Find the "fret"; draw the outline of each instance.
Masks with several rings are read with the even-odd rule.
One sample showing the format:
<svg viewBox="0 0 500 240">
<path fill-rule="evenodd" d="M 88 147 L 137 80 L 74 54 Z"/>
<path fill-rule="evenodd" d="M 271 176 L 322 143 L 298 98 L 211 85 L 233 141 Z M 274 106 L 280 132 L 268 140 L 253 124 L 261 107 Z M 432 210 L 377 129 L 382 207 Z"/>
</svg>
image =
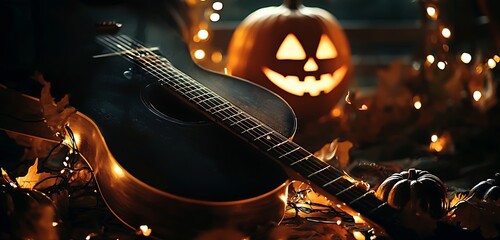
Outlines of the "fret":
<svg viewBox="0 0 500 240">
<path fill-rule="evenodd" d="M 220 105 L 217 105 L 212 107 L 208 109 L 205 109 L 209 112 L 210 112 L 216 108 L 228 105 L 229 106 L 230 106 L 232 105 L 228 102 L 224 102 Z M 217 112 L 212 112 L 212 114 L 216 113 Z"/>
<path fill-rule="evenodd" d="M 286 153 L 278 157 L 279 158 L 285 157 L 286 156 L 296 151 L 301 149 L 301 147 L 298 147 L 294 149 L 293 150 Z"/>
<path fill-rule="evenodd" d="M 258 138 L 254 138 L 253 141 L 256 141 L 263 137 L 269 136 L 270 135 L 276 132 L 273 130 L 269 132 L 257 137 Z"/>
<path fill-rule="evenodd" d="M 195 99 L 206 96 L 207 95 L 208 95 L 212 94 L 213 97 L 213 94 L 210 92 L 205 92 L 205 93 L 198 95 L 196 95 L 190 98 L 188 98 L 189 101 L 193 101 Z"/>
<path fill-rule="evenodd" d="M 241 111 L 237 112 L 236 114 L 228 116 L 222 119 L 221 120 L 221 121 L 225 121 L 229 119 L 237 116 L 241 114 L 243 114 L 243 112 Z"/>
<path fill-rule="evenodd" d="M 257 128 L 261 126 L 263 126 L 263 124 L 259 123 L 259 124 L 255 126 L 245 130 L 240 133 L 242 134 L 248 132 Z"/>
<path fill-rule="evenodd" d="M 373 194 L 373 190 L 369 190 L 371 191 L 368 191 L 362 195 L 353 200 L 349 202 L 349 205 L 351 205 L 365 197 L 369 195 L 369 194 Z"/>
<path fill-rule="evenodd" d="M 308 159 L 313 156 L 313 154 L 309 154 L 309 155 L 298 160 L 290 164 L 290 166 L 292 166 L 298 163 Z"/>
<path fill-rule="evenodd" d="M 212 113 L 212 114 L 216 114 L 222 111 L 224 111 L 231 108 L 233 108 L 235 107 L 231 105 L 225 108 L 220 109 Z M 221 120 L 224 121 L 224 120 L 225 119 Z"/>
<path fill-rule="evenodd" d="M 196 103 L 199 104 L 200 104 L 210 100 L 218 99 L 219 97 L 214 95 L 213 96 L 202 100 Z"/>
<path fill-rule="evenodd" d="M 199 87 L 200 88 L 195 88 L 191 90 L 190 90 L 182 93 L 184 94 L 188 94 L 192 92 L 199 91 L 197 90 L 205 89 L 203 87 Z M 197 87 L 199 86 L 187 86 L 190 87 Z"/>
<path fill-rule="evenodd" d="M 312 176 L 317 174 L 331 167 L 329 164 L 328 166 L 327 166 L 323 168 L 308 175 L 308 177 L 312 177 Z"/>
<path fill-rule="evenodd" d="M 286 143 L 290 141 L 288 139 L 284 141 L 273 146 L 266 151 L 269 151 L 273 149 Z"/>
<path fill-rule="evenodd" d="M 343 175 L 340 176 L 324 184 L 323 187 L 325 187 L 331 184 L 344 177 Z"/>
<path fill-rule="evenodd" d="M 352 185 L 335 194 L 335 196 L 338 196 L 344 193 L 345 192 L 346 192 L 350 189 L 356 186 L 353 184 Z"/>
<path fill-rule="evenodd" d="M 251 117 L 247 116 L 246 117 L 230 124 L 230 126 L 233 126 L 238 124 L 249 119 L 251 119 Z M 243 113 L 242 111 L 241 113 Z"/>
</svg>

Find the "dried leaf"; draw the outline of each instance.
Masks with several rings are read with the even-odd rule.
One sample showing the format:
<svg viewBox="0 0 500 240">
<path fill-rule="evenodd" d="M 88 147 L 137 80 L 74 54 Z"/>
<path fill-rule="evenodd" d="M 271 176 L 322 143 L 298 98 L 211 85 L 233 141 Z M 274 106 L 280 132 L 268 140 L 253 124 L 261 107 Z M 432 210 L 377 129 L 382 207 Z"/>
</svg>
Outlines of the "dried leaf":
<svg viewBox="0 0 500 240">
<path fill-rule="evenodd" d="M 353 145 L 350 141 L 339 141 L 337 138 L 330 143 L 325 145 L 318 151 L 314 154 L 315 156 L 321 160 L 326 162 L 330 161 L 335 158 L 337 159 L 339 167 L 343 169 L 348 165 L 349 161 L 349 152 Z"/>
<path fill-rule="evenodd" d="M 70 106 L 69 105 L 69 98 L 66 94 L 60 101 L 56 103 L 50 92 L 51 84 L 44 79 L 42 75 L 36 75 L 35 77 L 43 86 L 41 93 L 40 101 L 42 108 L 44 117 L 46 120 L 48 126 L 55 132 L 62 132 L 65 124 L 70 115 L 76 112 L 76 109 Z"/>
</svg>

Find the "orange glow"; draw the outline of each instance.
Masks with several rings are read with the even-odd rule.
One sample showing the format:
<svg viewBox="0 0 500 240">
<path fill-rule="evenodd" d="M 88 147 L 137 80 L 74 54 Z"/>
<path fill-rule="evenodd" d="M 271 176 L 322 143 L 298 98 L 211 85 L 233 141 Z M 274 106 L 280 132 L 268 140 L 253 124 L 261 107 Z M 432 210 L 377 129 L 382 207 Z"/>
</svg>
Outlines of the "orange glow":
<svg viewBox="0 0 500 240">
<path fill-rule="evenodd" d="M 313 76 L 306 76 L 303 81 L 299 81 L 299 77 L 295 76 L 284 76 L 266 67 L 262 69 L 267 78 L 277 86 L 282 89 L 290 93 L 298 96 L 302 96 L 306 93 L 308 93 L 312 96 L 318 96 L 322 91 L 326 94 L 330 92 L 337 86 L 338 86 L 346 74 L 348 69 L 348 66 L 342 66 L 331 74 L 321 74 L 319 81 Z"/>
<path fill-rule="evenodd" d="M 359 108 L 359 110 L 364 111 L 368 110 L 368 106 L 364 104 Z"/>
<path fill-rule="evenodd" d="M 490 58 L 489 60 L 488 58 L 487 64 L 490 69 L 492 69 L 496 67 L 496 61 L 494 59 Z"/>
<path fill-rule="evenodd" d="M 340 106 L 336 106 L 331 112 L 331 116 L 337 118 L 341 116 L 342 116 L 343 112 L 342 108 Z"/>
<path fill-rule="evenodd" d="M 451 30 L 448 28 L 443 28 L 441 32 L 442 36 L 445 38 L 450 38 L 451 36 Z"/>
<path fill-rule="evenodd" d="M 276 54 L 276 58 L 279 60 L 302 60 L 306 58 L 306 54 L 301 44 L 295 35 L 290 33 L 286 36 L 278 50 Z"/>
<path fill-rule="evenodd" d="M 355 239 L 358 240 L 365 240 L 365 237 L 361 232 L 357 231 L 353 231 L 352 233 Z"/>
<path fill-rule="evenodd" d="M 150 228 L 146 225 L 141 225 L 139 228 L 142 234 L 142 235 L 147 236 L 149 236 L 151 234 L 152 230 L 151 228 Z"/>
<path fill-rule="evenodd" d="M 120 177 L 120 178 L 125 176 L 125 172 L 123 171 L 122 167 L 121 167 L 117 164 L 115 163 L 113 167 L 113 174 L 114 172 L 115 176 Z"/>
<path fill-rule="evenodd" d="M 474 91 L 473 94 L 473 98 L 476 102 L 480 100 L 482 96 L 481 92 L 479 91 Z"/>
<path fill-rule="evenodd" d="M 426 60 L 428 62 L 431 64 L 434 63 L 435 59 L 436 58 L 432 55 L 427 55 Z"/>
<path fill-rule="evenodd" d="M 323 34 L 321 37 L 316 54 L 317 59 L 331 59 L 336 58 L 338 54 L 336 49 L 334 45 L 327 35 Z"/>
<path fill-rule="evenodd" d="M 465 52 L 461 54 L 460 58 L 462 62 L 467 64 L 471 62 L 472 58 L 472 56 L 468 53 Z"/>
<path fill-rule="evenodd" d="M 220 51 L 217 51 L 213 52 L 211 56 L 211 60 L 215 63 L 219 63 L 221 62 L 223 57 L 221 52 Z"/>
<path fill-rule="evenodd" d="M 438 17 L 438 13 L 437 9 L 433 6 L 428 6 L 426 9 L 427 14 L 431 19 L 436 20 Z"/>
<path fill-rule="evenodd" d="M 194 56 L 196 59 L 200 59 L 200 60 L 204 58 L 205 58 L 205 51 L 201 50 L 203 49 L 197 49 L 199 50 L 194 51 Z"/>
</svg>

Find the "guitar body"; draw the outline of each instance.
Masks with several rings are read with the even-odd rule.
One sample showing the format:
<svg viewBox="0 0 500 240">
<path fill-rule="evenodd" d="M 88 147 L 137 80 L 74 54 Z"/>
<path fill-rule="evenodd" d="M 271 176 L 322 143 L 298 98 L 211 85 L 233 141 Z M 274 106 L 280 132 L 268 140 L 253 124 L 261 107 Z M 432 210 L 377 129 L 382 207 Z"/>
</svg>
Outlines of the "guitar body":
<svg viewBox="0 0 500 240">
<path fill-rule="evenodd" d="M 87 31 L 97 22 L 113 20 L 123 24 L 122 33 L 143 42 L 147 45 L 159 47 L 161 52 L 176 67 L 273 128 L 284 136 L 292 138 L 296 125 L 295 116 L 289 105 L 276 95 L 250 82 L 210 72 L 202 69 L 192 62 L 188 49 L 177 31 L 170 26 L 171 22 L 154 9 L 164 7 L 153 5 L 149 9 L 139 7 L 89 5 L 75 2 L 64 3 L 62 7 L 68 16 L 66 26 L 54 26 L 55 30 L 68 34 L 52 38 L 59 45 L 50 62 L 58 64 L 47 64 L 44 69 L 46 79 L 69 86 L 70 102 L 79 112 L 68 119 L 71 129 L 77 135 L 79 151 L 93 169 L 102 196 L 113 213 L 134 230 L 145 224 L 152 229 L 152 236 L 169 239 L 192 238 L 210 229 L 227 228 L 249 233 L 258 226 L 280 221 L 284 213 L 286 188 L 288 178 L 281 166 L 204 116 L 194 111 L 159 85 L 157 80 L 121 56 L 91 58 L 106 51 L 95 43 L 94 31 Z"/>
</svg>

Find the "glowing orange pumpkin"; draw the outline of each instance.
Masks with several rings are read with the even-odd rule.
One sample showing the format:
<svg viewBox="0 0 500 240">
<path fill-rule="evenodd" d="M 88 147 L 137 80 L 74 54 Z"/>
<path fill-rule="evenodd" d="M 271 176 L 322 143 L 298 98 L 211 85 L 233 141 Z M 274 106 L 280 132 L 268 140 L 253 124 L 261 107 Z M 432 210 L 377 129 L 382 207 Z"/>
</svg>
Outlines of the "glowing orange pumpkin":
<svg viewBox="0 0 500 240">
<path fill-rule="evenodd" d="M 345 93 L 348 83 L 348 76 L 351 66 L 351 58 L 349 45 L 344 33 L 334 17 L 323 9 L 304 7 L 299 1 L 285 0 L 282 6 L 270 7 L 258 10 L 250 15 L 243 21 L 234 34 L 229 47 L 227 69 L 230 74 L 250 80 L 263 86 L 275 92 L 284 98 L 294 109 L 301 124 L 317 118 L 330 112 L 334 106 Z"/>
</svg>

